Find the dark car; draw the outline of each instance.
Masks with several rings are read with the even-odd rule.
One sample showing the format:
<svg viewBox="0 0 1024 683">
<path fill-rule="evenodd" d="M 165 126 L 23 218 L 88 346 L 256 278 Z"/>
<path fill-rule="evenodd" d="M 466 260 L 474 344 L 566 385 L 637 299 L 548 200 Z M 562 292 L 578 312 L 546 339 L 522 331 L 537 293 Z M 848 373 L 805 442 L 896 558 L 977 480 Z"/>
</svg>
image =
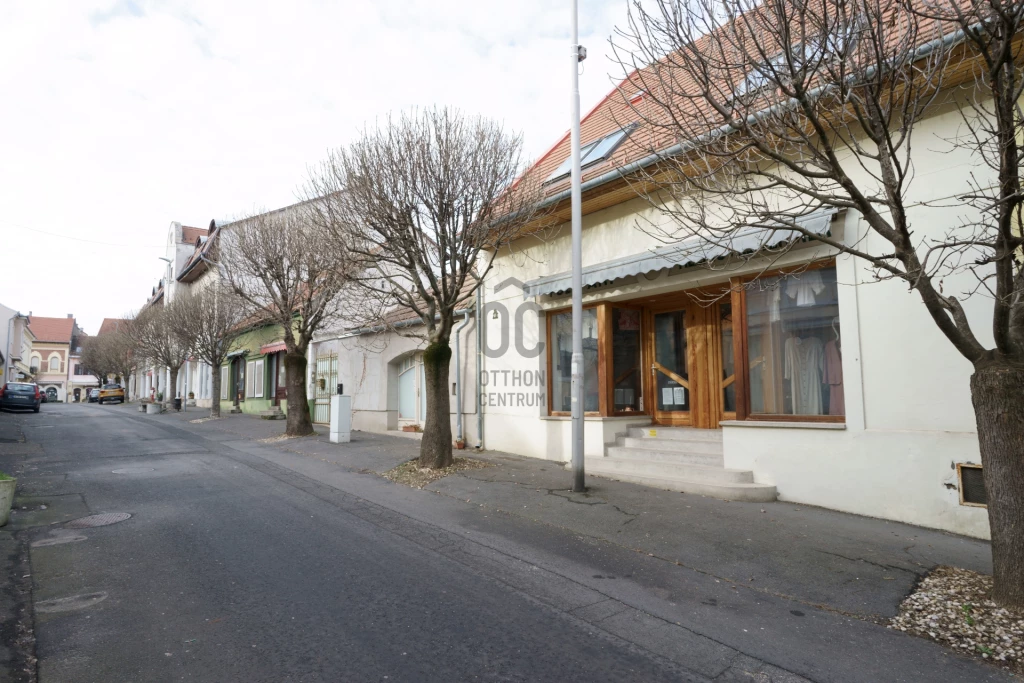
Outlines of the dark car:
<svg viewBox="0 0 1024 683">
<path fill-rule="evenodd" d="M 41 396 L 38 385 L 30 383 L 12 382 L 6 382 L 0 389 L 0 409 L 22 408 L 27 409 L 31 408 L 35 413 L 40 411 Z"/>
<path fill-rule="evenodd" d="M 100 389 L 91 389 L 88 394 L 88 399 L 87 399 L 89 403 L 98 402 L 100 394 Z"/>
</svg>

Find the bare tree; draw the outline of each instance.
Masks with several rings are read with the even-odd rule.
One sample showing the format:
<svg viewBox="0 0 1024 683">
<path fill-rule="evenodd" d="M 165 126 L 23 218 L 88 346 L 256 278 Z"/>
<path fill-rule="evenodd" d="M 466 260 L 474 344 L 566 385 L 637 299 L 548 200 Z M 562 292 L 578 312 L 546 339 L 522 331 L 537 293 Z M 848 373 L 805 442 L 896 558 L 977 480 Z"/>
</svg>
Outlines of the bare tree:
<svg viewBox="0 0 1024 683">
<path fill-rule="evenodd" d="M 85 338 L 82 343 L 82 348 L 80 364 L 90 372 L 100 378 L 101 385 L 110 374 L 116 373 L 116 369 L 111 361 L 109 352 L 110 340 L 106 334 L 99 336 L 90 336 Z"/>
<path fill-rule="evenodd" d="M 221 367 L 235 347 L 236 340 L 243 330 L 242 322 L 245 316 L 245 310 L 242 302 L 238 301 L 233 292 L 218 282 L 195 291 L 189 290 L 177 296 L 168 311 L 173 329 L 180 343 L 194 356 L 201 360 L 212 368 L 212 388 L 211 417 L 220 417 Z"/>
<path fill-rule="evenodd" d="M 451 109 L 432 109 L 388 118 L 380 128 L 365 131 L 355 143 L 333 152 L 311 176 L 308 191 L 316 220 L 334 236 L 338 249 L 345 252 L 358 276 L 353 279 L 369 299 L 383 306 L 413 311 L 423 325 L 426 416 L 419 462 L 422 467 L 441 468 L 453 463 L 448 375 L 451 352 L 449 341 L 458 306 L 473 293 L 489 269 L 498 250 L 520 234 L 524 226 L 537 216 L 539 185 L 526 181 L 512 187 L 522 168 L 522 139 L 485 118 L 468 118 Z"/>
<path fill-rule="evenodd" d="M 105 352 L 111 366 L 120 379 L 125 392 L 125 401 L 129 401 L 129 380 L 138 365 L 138 350 L 133 340 L 132 329 L 135 320 L 129 318 L 119 321 L 115 331 L 103 335 L 104 339 Z"/>
<path fill-rule="evenodd" d="M 637 189 L 669 218 L 667 225 L 643 224 L 642 228 L 668 243 L 689 239 L 696 249 L 731 245 L 752 230 L 813 239 L 870 264 L 878 279 L 899 279 L 917 293 L 937 327 L 975 369 L 971 382 L 988 496 L 997 600 L 1024 607 L 1024 356 L 1024 271 L 1021 264 L 1020 169 L 1022 75 L 1018 65 L 1024 4 L 1002 0 L 733 0 L 657 0 L 633 3 L 628 25 L 613 42 L 630 75 L 624 87 L 645 91 L 632 113 L 644 123 L 644 140 L 658 160 L 634 178 Z M 962 128 L 945 144 L 968 151 L 979 163 L 955 203 L 966 217 L 943 236 L 913 229 L 908 194 L 915 173 L 911 145 L 916 126 L 940 107 L 958 107 Z M 806 229 L 799 219 L 822 209 L 858 211 L 871 236 L 844 240 Z M 991 299 L 993 348 L 980 343 L 964 311 L 963 301 L 973 294 Z M 959 295 L 943 290 L 943 279 L 958 273 L 972 273 L 974 286 Z M 770 259 L 789 248 L 786 244 L 733 259 Z"/>
<path fill-rule="evenodd" d="M 167 367 L 169 371 L 169 384 L 166 399 L 170 400 L 177 396 L 177 377 L 181 366 L 189 356 L 189 349 L 181 340 L 174 327 L 176 300 L 161 306 L 151 306 L 144 309 L 136 316 L 129 328 L 130 340 L 139 356 L 159 366 Z"/>
<path fill-rule="evenodd" d="M 348 279 L 344 263 L 330 246 L 324 231 L 311 221 L 307 204 L 300 204 L 275 211 L 257 214 L 225 226 L 220 245 L 223 265 L 228 285 L 245 305 L 251 323 L 277 324 L 282 327 L 286 346 L 285 363 L 288 400 L 286 434 L 298 436 L 313 433 L 306 386 L 308 347 L 316 332 L 336 319 L 341 305 L 341 293 Z"/>
<path fill-rule="evenodd" d="M 93 337 L 87 337 L 83 344 L 82 363 L 99 377 L 102 384 L 111 373 L 119 377 L 125 389 L 125 400 L 128 401 L 128 382 L 137 365 L 138 352 L 130 329 L 134 322 L 131 318 L 118 320 L 114 329 Z"/>
</svg>

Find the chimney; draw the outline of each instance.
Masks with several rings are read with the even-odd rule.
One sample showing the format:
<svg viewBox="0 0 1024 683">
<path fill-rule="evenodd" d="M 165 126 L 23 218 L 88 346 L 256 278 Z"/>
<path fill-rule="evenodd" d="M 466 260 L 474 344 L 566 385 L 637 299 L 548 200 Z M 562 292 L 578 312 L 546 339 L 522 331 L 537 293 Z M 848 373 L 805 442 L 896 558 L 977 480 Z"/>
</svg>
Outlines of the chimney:
<svg viewBox="0 0 1024 683">
<path fill-rule="evenodd" d="M 67 313 L 67 318 L 71 319 L 74 318 L 74 315 L 69 313 L 68 315 Z"/>
</svg>

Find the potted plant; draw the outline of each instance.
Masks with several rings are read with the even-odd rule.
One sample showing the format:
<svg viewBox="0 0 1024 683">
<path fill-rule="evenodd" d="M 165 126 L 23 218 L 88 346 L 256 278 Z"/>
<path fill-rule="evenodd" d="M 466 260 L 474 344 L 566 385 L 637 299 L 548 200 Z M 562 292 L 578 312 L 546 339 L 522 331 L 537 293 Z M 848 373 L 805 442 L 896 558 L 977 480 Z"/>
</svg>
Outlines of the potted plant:
<svg viewBox="0 0 1024 683">
<path fill-rule="evenodd" d="M 5 526 L 8 522 L 16 484 L 16 479 L 0 471 L 0 526 Z"/>
<path fill-rule="evenodd" d="M 189 391 L 187 397 L 189 400 L 193 400 L 195 399 L 195 395 L 194 392 L 190 391 L 190 393 Z"/>
</svg>

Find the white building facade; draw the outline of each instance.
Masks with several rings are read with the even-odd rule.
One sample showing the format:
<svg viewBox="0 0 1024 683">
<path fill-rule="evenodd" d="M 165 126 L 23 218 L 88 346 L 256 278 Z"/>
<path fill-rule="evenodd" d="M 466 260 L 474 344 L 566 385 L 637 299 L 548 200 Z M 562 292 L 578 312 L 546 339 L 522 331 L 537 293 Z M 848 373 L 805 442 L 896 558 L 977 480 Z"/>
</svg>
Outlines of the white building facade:
<svg viewBox="0 0 1024 683">
<path fill-rule="evenodd" d="M 713 268 L 693 261 L 688 252 L 637 227 L 664 224 L 669 219 L 635 195 L 609 199 L 595 182 L 584 198 L 583 239 L 584 293 L 584 391 L 586 467 L 593 474 L 734 500 L 783 500 L 926 526 L 982 538 L 989 534 L 986 507 L 971 503 L 968 489 L 977 485 L 981 458 L 969 388 L 972 367 L 939 331 L 916 294 L 898 281 L 878 282 L 865 264 L 814 241 L 790 249 L 783 257 L 747 262 L 722 251 Z M 484 337 L 480 395 L 485 447 L 562 462 L 570 460 L 570 230 L 567 222 L 539 237 L 524 237 L 498 255 L 484 285 Z M 938 142 L 955 132 L 960 116 L 950 105 L 916 126 L 915 176 L 908 201 L 916 237 L 939 236 L 960 223 L 961 213 L 925 204 L 948 205 L 967 189 L 964 179 L 980 170 L 966 153 L 947 153 Z M 852 245 L 875 241 L 855 211 L 808 215 L 805 227 Z M 991 300 L 975 295 L 963 304 L 981 342 L 990 345 Z M 583 146 L 612 130 L 601 106 L 583 124 Z M 568 155 L 568 139 L 538 164 L 546 175 Z M 943 282 L 947 292 L 969 291 L 974 284 L 954 275 Z M 603 172 L 584 169 L 584 184 Z M 568 216 L 561 203 L 555 215 Z"/>
</svg>

